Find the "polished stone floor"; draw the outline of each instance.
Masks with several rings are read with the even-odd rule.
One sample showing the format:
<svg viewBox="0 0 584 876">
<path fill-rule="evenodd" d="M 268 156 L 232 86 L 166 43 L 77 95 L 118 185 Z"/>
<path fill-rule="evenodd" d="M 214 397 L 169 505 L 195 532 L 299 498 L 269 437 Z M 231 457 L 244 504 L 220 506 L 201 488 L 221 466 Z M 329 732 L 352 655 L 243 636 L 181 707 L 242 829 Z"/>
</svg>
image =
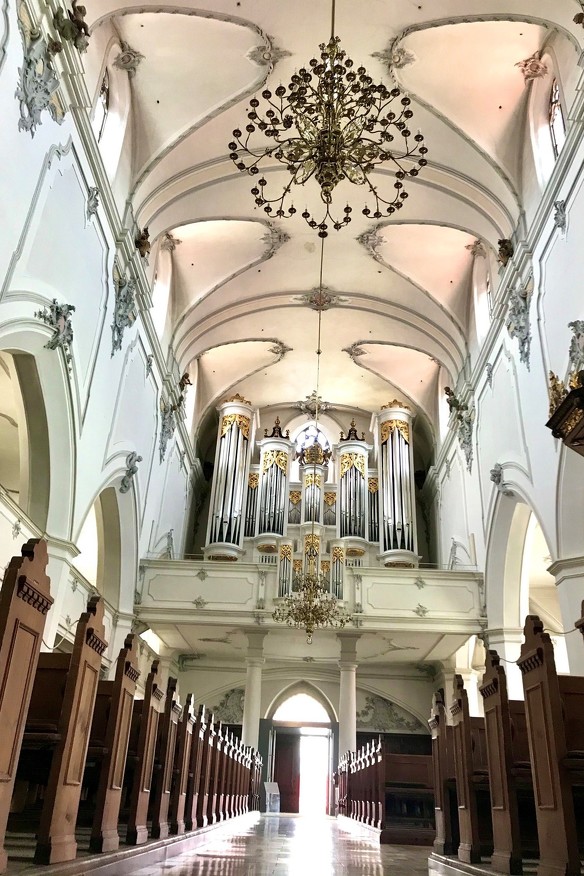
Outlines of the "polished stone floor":
<svg viewBox="0 0 584 876">
<path fill-rule="evenodd" d="M 211 835 L 209 843 L 193 852 L 178 856 L 161 865 L 134 870 L 135 876 L 386 876 L 427 876 L 429 848 L 379 845 L 379 838 L 356 826 L 340 826 L 335 819 L 269 815 L 263 816 L 259 822 L 244 828 L 220 831 L 219 835 Z"/>
</svg>

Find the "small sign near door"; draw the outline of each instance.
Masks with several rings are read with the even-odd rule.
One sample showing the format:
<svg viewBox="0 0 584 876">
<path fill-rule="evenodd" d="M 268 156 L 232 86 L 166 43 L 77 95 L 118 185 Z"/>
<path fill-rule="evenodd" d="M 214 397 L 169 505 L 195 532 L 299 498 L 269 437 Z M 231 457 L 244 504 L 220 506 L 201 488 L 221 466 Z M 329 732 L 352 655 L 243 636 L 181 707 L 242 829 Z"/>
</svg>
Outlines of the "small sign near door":
<svg viewBox="0 0 584 876">
<path fill-rule="evenodd" d="M 266 813 L 278 814 L 280 811 L 280 792 L 278 783 L 274 782 L 264 782 L 264 786 L 266 795 Z"/>
</svg>

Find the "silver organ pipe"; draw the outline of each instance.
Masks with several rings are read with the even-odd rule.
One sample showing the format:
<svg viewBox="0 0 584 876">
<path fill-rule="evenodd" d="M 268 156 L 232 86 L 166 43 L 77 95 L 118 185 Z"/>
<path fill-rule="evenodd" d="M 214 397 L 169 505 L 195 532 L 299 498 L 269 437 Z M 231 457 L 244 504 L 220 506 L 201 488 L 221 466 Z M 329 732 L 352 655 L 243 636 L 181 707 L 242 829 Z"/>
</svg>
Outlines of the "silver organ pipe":
<svg viewBox="0 0 584 876">
<path fill-rule="evenodd" d="M 292 592 L 292 561 L 293 545 L 291 541 L 280 542 L 279 553 L 278 586 L 278 596 L 283 597 Z"/>
<path fill-rule="evenodd" d="M 415 566 L 418 562 L 413 499 L 413 453 L 411 439 L 411 412 L 409 408 L 396 400 L 383 408 L 377 418 L 379 433 L 379 463 L 377 513 L 381 518 L 381 530 L 379 536 L 382 558 L 385 565 Z M 374 500 L 369 498 L 369 506 L 374 505 Z"/>
<path fill-rule="evenodd" d="M 264 438 L 258 443 L 261 449 L 260 464 L 260 487 L 258 535 L 266 534 L 285 535 L 287 526 L 288 508 L 288 487 L 290 458 L 294 446 L 288 436 L 284 437 L 281 430 L 279 417 L 277 418 L 270 436 L 265 429 Z"/>
<path fill-rule="evenodd" d="M 237 395 L 218 406 L 219 425 L 211 501 L 211 507 L 205 555 L 216 559 L 234 559 L 242 554 L 243 522 L 248 491 L 248 478 L 253 440 L 253 411 L 249 402 Z"/>
</svg>

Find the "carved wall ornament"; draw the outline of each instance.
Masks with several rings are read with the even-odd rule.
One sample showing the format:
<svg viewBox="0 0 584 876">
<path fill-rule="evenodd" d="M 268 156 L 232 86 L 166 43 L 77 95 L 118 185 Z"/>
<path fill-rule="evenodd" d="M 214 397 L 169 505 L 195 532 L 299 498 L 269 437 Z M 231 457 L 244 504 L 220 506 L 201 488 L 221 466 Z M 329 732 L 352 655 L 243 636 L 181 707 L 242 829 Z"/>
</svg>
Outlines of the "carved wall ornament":
<svg viewBox="0 0 584 876">
<path fill-rule="evenodd" d="M 192 602 L 193 606 L 197 609 L 202 609 L 207 605 L 207 601 L 201 596 L 197 596 Z"/>
<path fill-rule="evenodd" d="M 149 354 L 146 358 L 146 369 L 145 376 L 148 377 L 152 372 L 153 363 L 154 359 L 154 355 L 153 354 Z"/>
<path fill-rule="evenodd" d="M 397 407 L 411 412 L 411 407 L 398 399 L 394 399 L 386 404 L 381 406 L 380 410 L 382 411 Z"/>
<path fill-rule="evenodd" d="M 88 221 L 93 216 L 97 214 L 99 206 L 99 201 L 100 193 L 98 187 L 94 186 L 89 188 L 87 193 L 86 214 Z"/>
<path fill-rule="evenodd" d="M 361 349 L 360 342 L 355 342 L 348 347 L 342 349 L 342 351 L 347 353 L 353 362 L 356 362 L 356 359 L 366 354 L 365 350 Z"/>
<path fill-rule="evenodd" d="M 538 51 L 528 58 L 514 64 L 521 70 L 526 84 L 533 80 L 545 77 L 548 72 L 548 68 L 546 64 L 541 61 L 541 53 Z"/>
<path fill-rule="evenodd" d="M 135 246 L 144 262 L 148 265 L 148 259 L 151 249 L 151 244 L 149 236 L 149 229 L 146 225 L 143 230 L 139 232 L 135 240 Z"/>
<path fill-rule="evenodd" d="M 277 340 L 274 345 L 268 349 L 268 352 L 273 354 L 277 357 L 275 364 L 283 359 L 287 352 L 291 352 L 293 348 L 288 347 L 286 344 L 281 341 Z"/>
<path fill-rule="evenodd" d="M 491 363 L 487 362 L 485 366 L 486 377 L 489 387 L 492 388 L 493 376 L 493 366 Z"/>
<path fill-rule="evenodd" d="M 315 419 L 316 417 L 317 409 L 319 414 L 323 413 L 328 410 L 334 409 L 332 404 L 326 401 L 322 401 L 322 397 L 316 394 L 316 389 L 311 394 L 306 396 L 305 400 L 296 402 L 294 406 L 311 419 Z"/>
<path fill-rule="evenodd" d="M 27 131 L 34 137 L 37 126 L 42 124 L 41 115 L 46 109 L 49 113 L 52 119 L 59 124 L 63 122 L 65 111 L 56 94 L 60 83 L 52 61 L 52 55 L 49 45 L 40 32 L 32 30 L 26 20 L 24 11 L 25 7 L 22 3 L 19 9 L 18 23 L 23 43 L 24 54 L 22 66 L 18 69 L 19 77 L 15 95 L 20 105 L 20 117 L 17 130 Z"/>
<path fill-rule="evenodd" d="M 87 12 L 85 6 L 78 5 L 76 0 L 72 0 L 72 10 L 67 10 L 67 17 L 62 8 L 58 8 L 53 20 L 53 25 L 62 39 L 73 44 L 80 53 L 86 52 L 89 44 L 90 31 L 85 18 Z"/>
<path fill-rule="evenodd" d="M 457 434 L 460 447 L 465 457 L 467 469 L 470 473 L 472 469 L 473 453 L 472 439 L 473 435 L 474 410 L 468 410 L 461 413 L 457 419 Z"/>
<path fill-rule="evenodd" d="M 284 58 L 291 56 L 291 53 L 278 47 L 273 36 L 265 34 L 264 37 L 267 43 L 254 47 L 247 52 L 246 56 L 250 61 L 258 66 L 268 66 L 272 70 L 278 62 Z"/>
<path fill-rule="evenodd" d="M 116 57 L 113 62 L 114 66 L 128 73 L 129 78 L 133 78 L 142 60 L 146 57 L 136 50 L 131 48 L 129 44 L 124 40 L 120 40 L 121 51 Z"/>
<path fill-rule="evenodd" d="M 503 477 L 504 474 L 502 465 L 500 463 L 496 463 L 490 472 L 490 479 L 495 485 L 498 491 L 505 496 L 512 496 L 513 492 L 508 487 L 505 483 Z"/>
<path fill-rule="evenodd" d="M 485 259 L 487 256 L 487 251 L 484 242 L 477 238 L 474 242 L 466 245 L 465 249 L 469 251 L 474 258 L 480 257 Z"/>
<path fill-rule="evenodd" d="M 399 420 L 389 420 L 381 423 L 380 438 L 381 444 L 385 443 L 393 432 L 397 430 L 400 432 L 406 442 L 409 443 L 410 437 L 409 426 L 406 422 Z"/>
<path fill-rule="evenodd" d="M 292 300 L 307 306 L 318 312 L 323 312 L 333 307 L 349 302 L 349 298 L 334 294 L 327 286 L 320 286 L 314 288 L 308 292 L 298 296 L 294 296 Z"/>
<path fill-rule="evenodd" d="M 176 420 L 174 407 L 168 404 L 161 398 L 160 404 L 161 416 L 161 429 L 159 441 L 159 454 L 160 464 L 164 461 L 168 444 L 172 437 L 176 428 Z"/>
<path fill-rule="evenodd" d="M 377 695 L 371 694 L 365 697 L 365 707 L 356 713 L 356 720 L 358 729 L 380 732 L 396 731 L 415 732 L 424 730 L 422 723 L 416 718 L 390 701 Z"/>
<path fill-rule="evenodd" d="M 221 425 L 221 438 L 231 429 L 234 423 L 239 428 L 245 438 L 249 440 L 250 425 L 251 423 L 250 418 L 240 414 L 228 414 L 223 417 Z"/>
<path fill-rule="evenodd" d="M 530 355 L 531 333 L 529 317 L 529 312 L 531 297 L 531 288 L 527 284 L 524 288 L 516 287 L 512 290 L 509 300 L 506 321 L 506 327 L 510 337 L 518 339 L 520 360 L 530 369 Z"/>
<path fill-rule="evenodd" d="M 371 257 L 377 261 L 381 261 L 381 257 L 377 250 L 384 243 L 384 238 L 379 233 L 376 227 L 372 227 L 357 237 L 357 242 L 363 246 Z"/>
<path fill-rule="evenodd" d="M 132 278 L 119 277 L 114 279 L 115 298 L 114 305 L 114 315 L 112 326 L 112 346 L 111 357 L 117 351 L 121 350 L 122 346 L 123 336 L 126 329 L 132 325 L 135 320 L 135 283 Z"/>
<path fill-rule="evenodd" d="M 268 227 L 262 238 L 262 241 L 266 247 L 266 251 L 264 257 L 266 260 L 272 258 L 276 252 L 280 249 L 280 247 L 290 240 L 290 235 L 286 232 L 271 223 L 268 223 Z"/>
<path fill-rule="evenodd" d="M 514 254 L 514 246 L 511 239 L 500 239 L 498 242 L 498 260 L 501 265 L 505 267 Z"/>
<path fill-rule="evenodd" d="M 166 535 L 166 542 L 167 540 L 165 556 L 168 559 L 174 559 L 175 554 L 174 549 L 173 528 L 170 528 Z"/>
<path fill-rule="evenodd" d="M 451 460 L 447 459 L 445 463 L 445 475 L 446 479 L 449 479 L 451 475 Z"/>
<path fill-rule="evenodd" d="M 572 336 L 569 348 L 569 362 L 570 372 L 578 372 L 584 368 L 584 320 L 576 320 L 568 323 L 568 328 L 572 329 Z"/>
<path fill-rule="evenodd" d="M 12 535 L 13 539 L 18 538 L 22 530 L 22 522 L 19 517 L 12 525 Z"/>
<path fill-rule="evenodd" d="M 583 10 L 583 11 L 578 13 L 574 16 L 573 21 L 574 23 L 579 24 L 584 27 L 584 5 L 580 0 L 580 4 Z"/>
<path fill-rule="evenodd" d="M 126 493 L 130 490 L 132 478 L 135 476 L 138 471 L 138 464 L 144 459 L 135 452 L 131 452 L 126 459 L 126 472 L 121 481 L 119 489 L 119 493 Z"/>
<path fill-rule="evenodd" d="M 70 347 L 73 340 L 73 329 L 71 321 L 71 314 L 75 311 L 75 307 L 66 303 L 60 304 L 54 298 L 50 305 L 35 313 L 34 316 L 53 329 L 53 335 L 45 345 L 45 348 L 53 350 L 59 348 L 63 350 L 68 369 L 71 369 L 72 354 Z"/>
<path fill-rule="evenodd" d="M 414 610 L 413 608 L 413 612 L 420 617 L 425 617 L 428 613 L 429 609 L 426 607 L 419 603 L 418 604 Z"/>
<path fill-rule="evenodd" d="M 424 589 L 426 585 L 426 582 L 421 577 L 417 577 L 414 583 L 418 589 Z"/>
<path fill-rule="evenodd" d="M 196 576 L 199 580 L 204 581 L 208 576 L 208 574 L 205 569 L 200 569 L 196 574 Z"/>
<path fill-rule="evenodd" d="M 177 246 L 179 246 L 183 241 L 173 236 L 172 232 L 166 232 L 163 236 L 160 246 L 162 251 L 174 252 Z"/>
<path fill-rule="evenodd" d="M 562 235 L 565 235 L 567 228 L 567 221 L 566 202 L 563 200 L 554 201 L 554 214 L 553 216 L 554 226 L 559 229 Z"/>
</svg>

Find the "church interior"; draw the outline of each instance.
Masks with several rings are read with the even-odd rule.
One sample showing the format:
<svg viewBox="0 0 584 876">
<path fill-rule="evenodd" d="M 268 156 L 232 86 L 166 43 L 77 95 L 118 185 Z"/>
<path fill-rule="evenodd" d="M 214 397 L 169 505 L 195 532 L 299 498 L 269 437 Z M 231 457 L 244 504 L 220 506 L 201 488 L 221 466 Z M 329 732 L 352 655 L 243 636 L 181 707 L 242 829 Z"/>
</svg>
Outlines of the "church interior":
<svg viewBox="0 0 584 876">
<path fill-rule="evenodd" d="M 584 854 L 584 307 L 577 251 L 584 236 L 584 3 L 577 0 L 181 0 L 169 4 L 150 0 L 0 0 L 0 217 L 0 873 L 159 873 L 176 859 L 176 873 L 217 874 L 382 873 L 579 875 Z M 314 818 L 329 858 L 306 858 Z"/>
</svg>

